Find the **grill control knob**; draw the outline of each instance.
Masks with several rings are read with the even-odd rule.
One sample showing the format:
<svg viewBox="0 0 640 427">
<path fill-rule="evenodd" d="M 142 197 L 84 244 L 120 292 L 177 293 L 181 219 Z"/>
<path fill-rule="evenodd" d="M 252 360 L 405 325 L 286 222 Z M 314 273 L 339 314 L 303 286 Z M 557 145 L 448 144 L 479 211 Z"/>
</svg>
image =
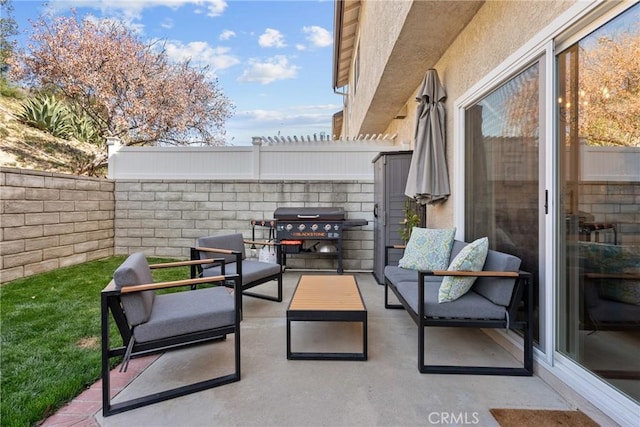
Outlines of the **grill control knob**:
<svg viewBox="0 0 640 427">
<path fill-rule="evenodd" d="M 314 223 L 311 227 L 312 231 L 316 231 L 318 229 L 318 225 Z"/>
<path fill-rule="evenodd" d="M 303 231 L 306 227 L 306 225 L 304 224 L 299 224 L 298 229 L 300 230 L 298 231 Z"/>
<path fill-rule="evenodd" d="M 286 228 L 287 231 L 291 231 L 293 229 L 293 225 L 291 224 L 287 224 L 285 228 Z"/>
<path fill-rule="evenodd" d="M 324 229 L 324 230 L 328 232 L 329 231 L 331 230 L 331 224 L 325 224 Z"/>
</svg>

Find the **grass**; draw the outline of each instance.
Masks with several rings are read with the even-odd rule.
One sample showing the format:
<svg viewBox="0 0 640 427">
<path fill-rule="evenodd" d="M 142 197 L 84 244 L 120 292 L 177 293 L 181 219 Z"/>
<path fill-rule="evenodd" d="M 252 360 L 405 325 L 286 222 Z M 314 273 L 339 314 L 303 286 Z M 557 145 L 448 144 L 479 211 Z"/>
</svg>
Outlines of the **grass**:
<svg viewBox="0 0 640 427">
<path fill-rule="evenodd" d="M 99 379 L 101 362 L 100 341 L 100 292 L 111 279 L 113 272 L 125 257 L 118 256 L 61 269 L 6 283 L 0 287 L 0 422 L 2 426 L 30 426 L 49 416 Z M 185 268 L 153 270 L 154 281 L 188 279 L 189 270 Z M 149 263 L 164 262 L 168 259 L 149 258 Z M 112 328 L 113 339 L 118 339 L 116 328 Z"/>
</svg>

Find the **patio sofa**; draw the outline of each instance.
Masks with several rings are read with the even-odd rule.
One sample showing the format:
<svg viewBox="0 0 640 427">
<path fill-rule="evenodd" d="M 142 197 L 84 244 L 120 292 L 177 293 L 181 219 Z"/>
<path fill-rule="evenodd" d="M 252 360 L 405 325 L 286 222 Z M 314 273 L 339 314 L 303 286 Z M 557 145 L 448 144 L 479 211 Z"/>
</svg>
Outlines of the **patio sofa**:
<svg viewBox="0 0 640 427">
<path fill-rule="evenodd" d="M 603 330 L 640 330 L 640 246 L 628 246 L 593 242 L 581 242 L 579 244 L 579 252 L 581 268 L 581 278 L 584 295 L 586 313 L 592 325 L 585 325 L 586 329 Z"/>
<path fill-rule="evenodd" d="M 480 271 L 452 271 L 452 262 L 469 243 L 453 239 L 449 257 L 445 253 L 446 269 L 430 271 L 414 270 L 386 264 L 384 272 L 385 308 L 405 309 L 418 327 L 418 368 L 421 373 L 531 376 L 533 372 L 533 295 L 530 273 L 519 271 L 521 260 L 515 256 L 487 249 L 485 261 Z M 523 367 L 467 366 L 431 365 L 425 364 L 425 330 L 428 327 L 500 328 L 523 331 L 524 338 L 523 349 Z M 439 289 L 446 276 L 453 277 L 477 277 L 469 291 L 453 301 L 439 303 Z M 386 261 L 391 250 L 403 250 L 407 247 L 395 245 L 386 247 Z M 389 289 L 394 293 L 400 303 L 389 304 Z"/>
</svg>

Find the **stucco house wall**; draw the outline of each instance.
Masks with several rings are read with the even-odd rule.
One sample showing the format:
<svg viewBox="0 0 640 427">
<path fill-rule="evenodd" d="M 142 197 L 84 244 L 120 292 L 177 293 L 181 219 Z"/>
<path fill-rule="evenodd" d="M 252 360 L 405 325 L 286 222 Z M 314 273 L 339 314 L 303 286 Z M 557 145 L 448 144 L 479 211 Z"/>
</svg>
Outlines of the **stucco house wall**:
<svg viewBox="0 0 640 427">
<path fill-rule="evenodd" d="M 359 77 L 357 83 L 351 82 L 349 93 L 349 105 L 354 108 L 347 110 L 349 125 L 354 132 L 358 129 L 369 109 L 370 104 L 380 81 L 384 73 L 387 62 L 385 59 L 390 57 L 395 43 L 398 38 L 411 7 L 411 2 L 397 1 L 367 1 L 362 3 L 359 19 L 359 26 L 360 30 L 357 34 L 356 47 L 358 54 L 354 54 L 354 60 L 359 62 Z M 351 79 L 355 78 L 352 74 Z"/>
<path fill-rule="evenodd" d="M 447 116 L 446 122 L 447 156 L 451 188 L 455 187 L 458 178 L 464 176 L 453 169 L 453 162 L 456 148 L 453 142 L 454 130 L 453 110 L 455 101 L 467 92 L 470 88 L 531 39 L 542 29 L 573 5 L 575 1 L 547 2 L 486 2 L 453 43 L 435 65 L 441 80 L 447 91 L 447 99 L 445 105 Z M 417 105 L 415 97 L 421 86 L 417 86 L 411 98 L 407 100 L 407 117 L 402 120 L 393 120 L 385 132 L 398 134 L 397 140 L 414 140 L 415 117 Z M 430 227 L 447 227 L 453 225 L 454 200 L 450 199 L 446 203 L 428 208 L 427 220 Z"/>
</svg>

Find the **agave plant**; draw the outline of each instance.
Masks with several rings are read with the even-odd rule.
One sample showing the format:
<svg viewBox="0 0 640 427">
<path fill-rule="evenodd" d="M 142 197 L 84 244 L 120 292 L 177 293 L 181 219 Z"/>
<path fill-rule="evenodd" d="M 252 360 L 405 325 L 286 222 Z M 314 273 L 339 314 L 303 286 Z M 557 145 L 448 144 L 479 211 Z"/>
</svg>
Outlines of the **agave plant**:
<svg viewBox="0 0 640 427">
<path fill-rule="evenodd" d="M 67 139 L 74 134 L 73 124 L 70 111 L 64 102 L 58 99 L 53 95 L 42 95 L 23 102 L 23 111 L 19 113 L 18 118 L 24 123 L 31 126 L 48 132 L 57 137 Z"/>
<path fill-rule="evenodd" d="M 69 108 L 70 116 L 73 128 L 73 136 L 81 141 L 91 143 L 99 143 L 101 139 L 98 127 L 93 119 L 83 111 L 80 107 L 73 103 Z"/>
</svg>

